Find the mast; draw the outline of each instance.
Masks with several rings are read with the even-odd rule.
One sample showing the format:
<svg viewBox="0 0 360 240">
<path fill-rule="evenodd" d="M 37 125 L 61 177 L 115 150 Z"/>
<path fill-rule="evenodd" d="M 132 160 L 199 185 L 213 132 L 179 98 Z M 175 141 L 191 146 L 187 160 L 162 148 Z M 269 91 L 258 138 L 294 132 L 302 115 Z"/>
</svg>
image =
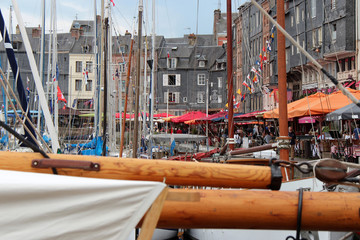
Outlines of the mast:
<svg viewBox="0 0 360 240">
<path fill-rule="evenodd" d="M 279 132 L 280 136 L 278 140 L 289 139 L 288 134 L 288 124 L 287 101 L 287 96 L 286 73 L 286 63 L 285 40 L 285 36 L 279 31 L 277 31 L 277 55 L 278 61 L 277 65 L 278 67 L 278 78 L 279 100 Z M 281 27 L 285 28 L 285 19 L 284 4 L 284 0 L 277 0 L 277 22 Z M 280 148 L 280 159 L 282 160 L 289 161 L 289 148 Z"/>
<path fill-rule="evenodd" d="M 98 68 L 99 60 L 98 51 L 97 30 L 98 25 L 97 22 L 97 9 L 96 4 L 97 0 L 94 0 L 94 49 L 93 47 L 94 53 L 93 51 L 95 62 L 94 74 L 95 82 L 95 93 L 94 102 L 95 110 L 94 121 L 95 137 L 96 141 L 97 141 L 99 134 L 99 124 L 100 126 L 99 115 L 100 95 L 100 91 L 99 93 L 100 87 L 100 82 L 98 77 L 98 73 L 99 67 Z"/>
<path fill-rule="evenodd" d="M 228 111 L 229 109 L 228 116 L 228 134 L 229 146 L 230 150 L 234 150 L 234 135 L 233 114 L 233 67 L 232 46 L 232 15 L 231 0 L 227 0 L 227 70 L 228 92 Z"/>
<path fill-rule="evenodd" d="M 104 21 L 103 32 L 103 39 L 104 45 L 102 45 L 102 50 L 103 48 L 102 55 L 102 60 L 103 64 L 102 68 L 103 74 L 102 72 L 104 88 L 103 95 L 103 102 L 104 100 L 103 107 L 103 139 L 102 152 L 102 156 L 106 156 L 106 143 L 107 121 L 107 116 L 108 86 L 108 50 L 107 46 L 108 42 L 109 17 L 108 13 L 109 9 L 109 4 L 107 3 L 105 11 Z"/>
<path fill-rule="evenodd" d="M 128 102 L 129 88 L 130 79 L 131 69 L 132 54 L 133 48 L 134 39 L 132 34 L 130 50 L 128 60 L 128 66 L 126 82 L 125 91 L 125 102 L 123 114 L 122 127 L 120 142 L 120 148 L 119 157 L 121 158 L 122 156 L 124 144 L 124 138 L 126 119 L 126 115 Z M 130 132 L 130 129 L 129 130 Z"/>
<path fill-rule="evenodd" d="M 154 113 L 154 104 L 155 100 L 154 96 L 155 70 L 155 40 L 156 36 L 155 31 L 155 4 L 156 4 L 155 0 L 152 0 L 152 60 L 151 75 L 151 79 L 150 86 L 151 84 L 151 89 L 150 98 L 149 96 L 151 106 L 150 107 L 150 158 L 152 158 L 152 148 L 153 138 L 152 140 L 154 125 L 153 117 Z"/>
<path fill-rule="evenodd" d="M 42 15 L 41 24 L 41 35 L 40 60 L 40 80 L 44 87 L 44 57 L 45 39 L 45 0 L 42 0 L 41 4 L 42 6 L 41 17 Z M 40 103 L 38 103 L 38 111 L 37 128 L 40 133 L 41 121 L 41 110 Z"/>
<path fill-rule="evenodd" d="M 57 32 L 56 11 L 56 0 L 52 0 L 52 19 L 53 17 L 52 23 L 53 25 L 52 30 L 53 28 L 52 37 L 52 66 L 52 73 L 54 81 L 50 81 L 52 82 L 52 103 L 54 111 L 54 121 L 55 129 L 58 133 L 58 107 L 57 96 L 58 76 L 57 55 Z"/>
<path fill-rule="evenodd" d="M 139 112 L 139 98 L 140 92 L 139 94 L 140 86 L 140 66 L 141 60 L 140 62 L 141 57 L 142 27 L 142 22 L 143 4 L 143 0 L 140 0 L 139 4 L 138 23 L 138 42 L 137 63 L 136 80 L 135 91 L 136 93 L 135 98 L 135 102 L 134 123 L 134 127 L 133 148 L 133 155 L 132 153 L 133 158 L 137 158 L 138 140 L 138 132 L 139 122 L 138 118 Z"/>
<path fill-rule="evenodd" d="M 143 85 L 144 83 L 143 90 L 143 126 L 143 136 L 145 139 L 147 130 L 146 125 L 146 111 L 147 103 L 146 98 L 147 92 L 146 94 L 147 84 L 147 48 L 147 38 L 145 35 L 145 49 L 144 66 L 144 78 Z"/>
</svg>

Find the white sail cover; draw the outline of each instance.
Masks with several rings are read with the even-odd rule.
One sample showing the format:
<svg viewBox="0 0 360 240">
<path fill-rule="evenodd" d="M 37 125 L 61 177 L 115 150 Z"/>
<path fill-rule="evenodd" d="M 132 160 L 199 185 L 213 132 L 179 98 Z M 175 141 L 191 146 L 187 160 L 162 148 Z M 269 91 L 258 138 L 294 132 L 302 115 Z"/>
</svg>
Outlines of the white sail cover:
<svg viewBox="0 0 360 240">
<path fill-rule="evenodd" d="M 43 239 L 97 239 L 127 239 L 130 233 L 166 185 L 159 182 L 129 181 L 73 177 L 53 175 L 0 170 L 0 239 L 34 239 L 38 240 Z"/>
</svg>

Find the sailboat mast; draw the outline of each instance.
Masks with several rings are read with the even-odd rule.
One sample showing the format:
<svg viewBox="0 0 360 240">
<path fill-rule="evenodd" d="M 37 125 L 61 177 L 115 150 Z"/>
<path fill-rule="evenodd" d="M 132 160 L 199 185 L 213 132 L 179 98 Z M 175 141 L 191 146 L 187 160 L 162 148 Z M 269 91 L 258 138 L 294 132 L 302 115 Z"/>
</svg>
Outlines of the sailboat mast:
<svg viewBox="0 0 360 240">
<path fill-rule="evenodd" d="M 277 31 L 277 54 L 278 64 L 277 62 L 278 70 L 278 78 L 279 100 L 279 127 L 280 139 L 288 139 L 288 125 L 287 102 L 287 96 L 286 73 L 286 64 L 285 41 L 285 36 L 279 31 Z M 277 22 L 281 27 L 285 28 L 285 19 L 284 4 L 284 0 L 277 0 Z M 289 159 L 289 148 L 280 148 L 280 159 L 288 161 Z"/>
<path fill-rule="evenodd" d="M 103 31 L 104 37 L 104 45 L 102 46 L 103 52 L 103 60 L 102 58 L 103 64 L 102 68 L 103 72 L 103 75 L 102 73 L 103 79 L 104 88 L 103 95 L 104 102 L 103 105 L 103 141 L 102 152 L 102 156 L 106 156 L 106 142 L 107 122 L 107 114 L 108 86 L 108 56 L 108 52 L 107 48 L 108 42 L 109 17 L 108 12 L 109 4 L 107 3 L 105 11 L 104 24 Z"/>
<path fill-rule="evenodd" d="M 45 39 L 45 0 L 42 0 L 41 6 L 42 4 L 41 17 L 42 17 L 41 22 L 41 40 L 40 53 L 40 79 L 43 85 L 44 85 L 44 57 Z M 41 109 L 39 101 L 38 104 L 38 109 L 37 128 L 40 133 L 41 113 L 40 115 Z"/>
<path fill-rule="evenodd" d="M 56 0 L 52 0 L 52 16 L 53 20 L 52 22 L 53 26 L 52 39 L 53 46 L 52 47 L 52 55 L 53 53 L 52 60 L 52 73 L 54 81 L 50 81 L 52 82 L 52 103 L 54 111 L 54 121 L 55 129 L 58 133 L 58 110 L 57 93 L 58 79 L 57 54 L 57 35 L 56 6 Z"/>
<path fill-rule="evenodd" d="M 140 66 L 141 60 L 140 62 L 141 57 L 142 29 L 142 22 L 143 4 L 143 0 L 139 0 L 138 25 L 138 42 L 137 63 L 136 82 L 135 89 L 136 93 L 135 100 L 134 124 L 134 128 L 133 147 L 133 152 L 132 156 L 133 158 L 137 158 L 138 138 L 139 133 L 138 132 L 139 122 L 138 118 L 139 112 L 139 98 L 140 92 L 139 94 L 140 86 Z"/>
<path fill-rule="evenodd" d="M 152 148 L 153 138 L 152 140 L 154 125 L 153 117 L 154 113 L 154 103 L 155 101 L 154 94 L 155 66 L 155 37 L 156 39 L 155 30 L 155 0 L 152 0 L 152 59 L 151 78 L 151 91 L 150 95 L 151 99 L 150 105 L 151 103 L 150 110 L 150 154 L 150 158 L 152 158 Z"/>
<path fill-rule="evenodd" d="M 234 140 L 233 142 L 234 136 L 233 114 L 233 65 L 232 44 L 232 15 L 231 0 L 227 0 L 227 70 L 228 92 L 228 111 L 229 109 L 228 116 L 228 130 L 229 146 L 230 150 L 234 150 Z"/>
</svg>

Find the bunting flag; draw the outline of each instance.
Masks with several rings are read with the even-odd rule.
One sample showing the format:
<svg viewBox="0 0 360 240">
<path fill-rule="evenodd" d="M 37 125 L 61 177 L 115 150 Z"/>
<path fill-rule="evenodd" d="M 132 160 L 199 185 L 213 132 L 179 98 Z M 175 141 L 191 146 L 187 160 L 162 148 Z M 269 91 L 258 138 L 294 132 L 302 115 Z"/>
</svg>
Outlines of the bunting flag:
<svg viewBox="0 0 360 240">
<path fill-rule="evenodd" d="M 110 0 L 110 1 L 113 5 L 114 8 L 115 6 L 114 0 Z"/>
<path fill-rule="evenodd" d="M 268 87 L 267 89 L 267 87 L 263 85 L 262 87 L 263 91 L 264 94 L 268 94 L 270 91 Z"/>
<path fill-rule="evenodd" d="M 243 83 L 242 84 L 247 87 L 250 92 L 251 92 L 251 88 L 250 87 L 246 82 L 247 81 L 243 81 Z"/>
<path fill-rule="evenodd" d="M 272 48 L 271 47 L 270 41 L 267 40 L 266 42 L 267 46 L 267 51 L 270 52 L 271 52 Z"/>
<path fill-rule="evenodd" d="M 255 88 L 252 82 L 250 82 L 250 89 L 251 87 L 250 92 L 253 93 L 255 92 Z"/>
<path fill-rule="evenodd" d="M 250 82 L 251 81 L 250 74 L 250 72 L 247 76 L 247 78 Z"/>
<path fill-rule="evenodd" d="M 253 83 L 258 83 L 258 79 L 256 74 L 255 74 L 252 80 Z"/>
<path fill-rule="evenodd" d="M 241 90 L 240 87 L 237 91 L 237 92 L 241 97 Z"/>
<path fill-rule="evenodd" d="M 238 102 L 233 106 L 236 106 L 236 108 L 240 108 L 240 102 Z"/>
<path fill-rule="evenodd" d="M 85 81 L 85 86 L 87 84 L 88 78 L 88 70 L 84 69 L 83 73 Z"/>
<path fill-rule="evenodd" d="M 168 50 L 167 53 L 167 58 L 170 58 L 170 55 Z"/>
<path fill-rule="evenodd" d="M 260 62 L 260 68 L 262 71 L 263 67 L 263 58 L 262 53 L 259 54 Z"/>
<path fill-rule="evenodd" d="M 241 98 L 241 101 L 242 103 L 245 99 L 245 95 L 247 94 L 244 93 Z"/>
<path fill-rule="evenodd" d="M 58 97 L 57 103 L 58 101 L 62 101 L 66 103 L 67 103 L 66 99 L 64 97 L 64 95 L 63 95 L 59 86 L 57 86 L 57 99 Z"/>
<path fill-rule="evenodd" d="M 255 70 L 257 69 L 253 66 L 251 69 L 251 71 L 255 73 L 256 74 L 261 78 L 261 75 L 258 70 Z"/>
</svg>

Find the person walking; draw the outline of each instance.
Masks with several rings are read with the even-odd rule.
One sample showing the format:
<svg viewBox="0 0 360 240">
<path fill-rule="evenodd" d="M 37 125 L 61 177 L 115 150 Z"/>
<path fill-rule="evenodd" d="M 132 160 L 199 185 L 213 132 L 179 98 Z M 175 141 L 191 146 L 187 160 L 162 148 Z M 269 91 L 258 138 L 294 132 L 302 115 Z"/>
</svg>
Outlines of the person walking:
<svg viewBox="0 0 360 240">
<path fill-rule="evenodd" d="M 295 150 L 296 136 L 295 132 L 294 132 L 292 127 L 290 125 L 289 130 L 288 136 L 292 139 L 290 139 L 290 154 L 291 160 L 294 160 Z"/>
</svg>

